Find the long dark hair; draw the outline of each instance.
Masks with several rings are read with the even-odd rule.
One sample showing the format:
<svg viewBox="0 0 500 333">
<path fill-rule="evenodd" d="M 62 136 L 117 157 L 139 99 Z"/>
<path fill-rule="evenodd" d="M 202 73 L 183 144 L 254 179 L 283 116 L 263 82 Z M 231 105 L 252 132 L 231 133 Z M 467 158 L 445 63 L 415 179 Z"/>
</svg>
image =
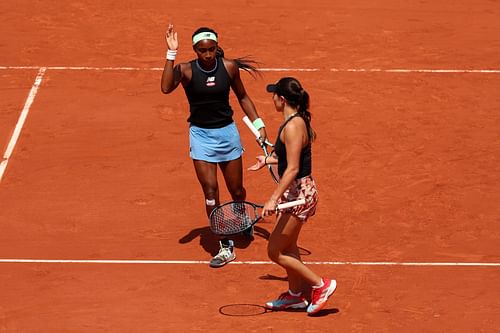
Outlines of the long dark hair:
<svg viewBox="0 0 500 333">
<path fill-rule="evenodd" d="M 237 64 L 238 68 L 239 68 L 248 72 L 253 76 L 255 72 L 256 73 L 260 74 L 260 73 L 257 67 L 258 63 L 248 57 L 239 57 L 232 60 Z M 216 31 L 210 28 L 206 27 L 200 27 L 192 34 L 192 38 L 199 33 L 204 32 L 210 32 L 214 34 L 218 39 L 218 35 Z M 217 44 L 216 56 L 224 58 L 224 50 Z"/>
<path fill-rule="evenodd" d="M 292 107 L 297 109 L 298 114 L 303 118 L 306 124 L 307 129 L 310 141 L 314 141 L 316 137 L 316 134 L 311 125 L 311 120 L 312 116 L 309 110 L 310 104 L 310 98 L 307 92 L 296 78 L 290 77 L 285 77 L 280 79 L 276 85 L 278 86 L 278 94 L 286 99 L 287 103 Z"/>
</svg>

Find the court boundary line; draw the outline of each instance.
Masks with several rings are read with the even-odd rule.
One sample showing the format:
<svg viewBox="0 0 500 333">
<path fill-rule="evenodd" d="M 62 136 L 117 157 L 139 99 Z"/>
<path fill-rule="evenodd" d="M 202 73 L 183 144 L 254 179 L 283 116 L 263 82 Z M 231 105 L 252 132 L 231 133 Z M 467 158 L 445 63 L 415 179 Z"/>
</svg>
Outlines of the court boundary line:
<svg viewBox="0 0 500 333">
<path fill-rule="evenodd" d="M 0 182 L 1 182 L 11 156 L 13 152 L 21 133 L 23 127 L 28 115 L 32 104 L 35 98 L 42 81 L 44 75 L 47 69 L 46 67 L 40 67 L 34 82 L 31 88 L 22 110 L 19 116 L 18 120 L 3 156 L 3 158 L 0 164 Z"/>
<path fill-rule="evenodd" d="M 347 68 L 343 69 L 339 68 L 322 69 L 318 68 L 259 68 L 260 71 L 265 72 L 321 72 L 325 71 L 334 72 L 363 73 L 422 73 L 445 74 L 463 74 L 467 73 L 474 74 L 500 74 L 500 69 L 427 69 L 423 68 L 419 69 L 391 68 L 387 69 L 377 68 Z M 44 68 L 47 70 L 73 70 L 112 71 L 163 71 L 163 68 L 159 67 L 114 67 L 78 66 L 0 66 L 0 70 L 16 70 L 39 69 Z"/>
<path fill-rule="evenodd" d="M 183 264 L 209 264 L 209 261 L 187 260 L 112 260 L 98 259 L 94 260 L 76 259 L 0 259 L 0 263 L 29 263 L 52 264 L 143 264 L 141 265 L 154 264 L 174 265 Z M 360 266 L 416 266 L 461 267 L 500 267 L 500 262 L 392 262 L 388 261 L 374 262 L 350 261 L 305 261 L 305 265 L 337 265 Z M 270 261 L 234 261 L 229 264 L 244 265 L 273 265 L 274 263 Z"/>
<path fill-rule="evenodd" d="M 83 70 L 106 71 L 156 71 L 163 70 L 163 68 L 119 67 L 66 66 L 0 66 L 0 70 L 16 70 L 37 69 L 38 73 L 32 86 L 20 115 L 12 136 L 4 154 L 3 159 L 0 163 L 0 183 L 16 144 L 42 81 L 43 77 L 47 70 Z M 0 263 L 32 263 L 87 264 L 204 264 L 209 264 L 209 261 L 184 260 L 94 260 L 72 259 L 63 260 L 55 259 L 0 259 Z M 312 265 L 341 265 L 364 266 L 432 266 L 463 267 L 500 267 L 500 262 L 392 262 L 385 261 L 377 262 L 335 261 L 306 261 L 305 264 Z M 376 69 L 341 69 L 331 68 L 329 72 L 359 72 L 412 73 L 488 73 L 499 74 L 500 70 L 490 69 Z M 279 71 L 317 72 L 322 70 L 317 68 L 261 68 L 260 71 Z M 268 261 L 234 261 L 230 264 L 249 265 L 270 265 L 275 263 Z"/>
<path fill-rule="evenodd" d="M 149 68 L 133 67 L 104 67 L 82 66 L 0 66 L 4 70 L 37 69 L 38 73 L 32 86 L 15 128 L 0 164 L 0 183 L 2 178 L 28 115 L 31 106 L 36 96 L 44 75 L 47 70 L 84 70 L 107 71 L 158 71 L 164 69 L 153 67 Z M 39 259 L 0 259 L 0 263 L 76 263 L 99 264 L 208 264 L 208 261 L 172 260 L 81 260 L 75 259 L 61 260 Z M 313 261 L 304 263 L 311 265 L 346 265 L 369 266 L 475 266 L 500 267 L 500 263 L 485 263 L 477 262 L 473 263 L 461 262 L 371 262 L 327 261 Z M 359 72 L 412 73 L 500 73 L 500 70 L 490 69 L 379 69 L 375 68 L 371 69 L 343 69 L 331 68 L 329 72 Z M 261 68 L 260 71 L 283 71 L 316 72 L 322 70 L 317 68 Z M 230 264 L 266 265 L 273 264 L 273 262 L 267 261 L 234 261 Z"/>
</svg>

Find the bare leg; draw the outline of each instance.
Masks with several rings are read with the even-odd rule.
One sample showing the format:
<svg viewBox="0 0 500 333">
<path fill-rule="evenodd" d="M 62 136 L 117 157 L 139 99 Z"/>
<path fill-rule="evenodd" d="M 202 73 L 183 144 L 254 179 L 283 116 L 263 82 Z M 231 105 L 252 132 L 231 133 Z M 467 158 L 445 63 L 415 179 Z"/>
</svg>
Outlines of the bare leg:
<svg viewBox="0 0 500 333">
<path fill-rule="evenodd" d="M 193 160 L 194 165 L 199 182 L 202 187 L 205 198 L 205 204 L 207 217 L 209 217 L 213 209 L 220 203 L 217 176 L 217 163 L 213 163 L 197 160 Z M 218 253 L 211 259 L 210 264 L 211 267 L 221 267 L 225 265 L 229 262 L 235 259 L 232 239 L 224 238 L 220 240 L 220 248 Z"/>
<path fill-rule="evenodd" d="M 223 174 L 225 181 L 227 187 L 230 193 L 233 200 L 246 200 L 246 191 L 243 185 L 243 172 L 242 161 L 241 157 L 229 162 L 220 163 L 221 170 Z M 253 227 L 251 227 L 247 229 L 241 233 L 249 239 L 253 239 Z"/>
<path fill-rule="evenodd" d="M 321 284 L 321 277 L 315 273 L 301 262 L 297 244 L 297 240 L 303 223 L 295 217 L 287 213 L 278 215 L 277 225 L 270 236 L 268 246 L 268 255 L 271 260 L 281 266 L 287 271 L 289 282 L 289 289 L 294 292 L 304 291 L 305 285 L 311 286 Z"/>
<path fill-rule="evenodd" d="M 309 300 L 311 292 L 311 285 L 303 280 L 301 276 L 296 274 L 293 270 L 286 269 L 289 283 L 289 286 L 293 286 L 293 289 L 290 289 L 294 292 L 301 292 L 304 297 Z M 294 238 L 291 239 L 290 244 L 288 248 L 284 250 L 284 254 L 293 257 L 302 262 L 299 249 L 297 244 L 298 242 L 298 237 L 300 233 L 303 223 L 299 223 L 299 229 L 296 233 Z"/>
<path fill-rule="evenodd" d="M 243 185 L 243 174 L 242 161 L 241 157 L 237 159 L 227 162 L 223 162 L 219 164 L 225 180 L 226 185 L 231 196 L 233 200 L 246 200 L 246 191 Z"/>
<path fill-rule="evenodd" d="M 219 194 L 217 178 L 217 165 L 218 164 L 199 160 L 193 160 L 193 162 L 198 180 L 202 188 L 204 195 L 205 199 L 206 213 L 208 217 L 213 209 L 219 204 Z"/>
</svg>

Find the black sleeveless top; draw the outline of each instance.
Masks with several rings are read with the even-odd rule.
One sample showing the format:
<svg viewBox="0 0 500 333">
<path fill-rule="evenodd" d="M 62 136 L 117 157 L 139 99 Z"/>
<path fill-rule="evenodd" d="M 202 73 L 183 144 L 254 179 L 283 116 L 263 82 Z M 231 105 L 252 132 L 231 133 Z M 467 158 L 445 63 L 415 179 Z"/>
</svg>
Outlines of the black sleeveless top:
<svg viewBox="0 0 500 333">
<path fill-rule="evenodd" d="M 284 143 L 280 140 L 280 135 L 283 129 L 290 120 L 301 115 L 295 114 L 289 118 L 280 126 L 275 144 L 275 152 L 278 158 L 278 173 L 281 178 L 287 167 L 286 151 L 286 147 Z M 302 149 L 300 157 L 299 171 L 295 179 L 303 178 L 303 177 L 311 175 L 312 169 L 312 155 L 311 142 L 310 137 L 308 144 Z"/>
<path fill-rule="evenodd" d="M 222 58 L 216 58 L 216 68 L 209 72 L 202 70 L 196 60 L 190 61 L 192 72 L 192 77 L 188 85 L 184 87 L 185 93 L 190 105 L 190 115 L 187 121 L 196 126 L 204 128 L 218 128 L 223 127 L 233 122 L 232 116 L 233 111 L 229 103 L 230 85 L 230 78 L 224 66 Z"/>
</svg>

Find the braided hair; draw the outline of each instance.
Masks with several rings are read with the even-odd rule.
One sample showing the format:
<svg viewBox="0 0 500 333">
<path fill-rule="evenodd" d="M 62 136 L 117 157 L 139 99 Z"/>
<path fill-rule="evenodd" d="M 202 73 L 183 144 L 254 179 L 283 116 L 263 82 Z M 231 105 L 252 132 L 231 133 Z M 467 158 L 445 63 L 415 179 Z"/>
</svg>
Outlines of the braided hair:
<svg viewBox="0 0 500 333">
<path fill-rule="evenodd" d="M 247 57 L 239 57 L 232 60 L 237 64 L 238 68 L 242 69 L 251 74 L 258 73 L 260 74 L 258 68 L 255 66 L 258 64 L 256 61 L 252 60 Z M 192 35 L 192 39 L 196 35 L 203 32 L 209 32 L 214 34 L 218 39 L 218 35 L 216 31 L 210 28 L 206 27 L 199 27 Z M 224 51 L 217 43 L 216 57 L 224 58 Z"/>
</svg>

